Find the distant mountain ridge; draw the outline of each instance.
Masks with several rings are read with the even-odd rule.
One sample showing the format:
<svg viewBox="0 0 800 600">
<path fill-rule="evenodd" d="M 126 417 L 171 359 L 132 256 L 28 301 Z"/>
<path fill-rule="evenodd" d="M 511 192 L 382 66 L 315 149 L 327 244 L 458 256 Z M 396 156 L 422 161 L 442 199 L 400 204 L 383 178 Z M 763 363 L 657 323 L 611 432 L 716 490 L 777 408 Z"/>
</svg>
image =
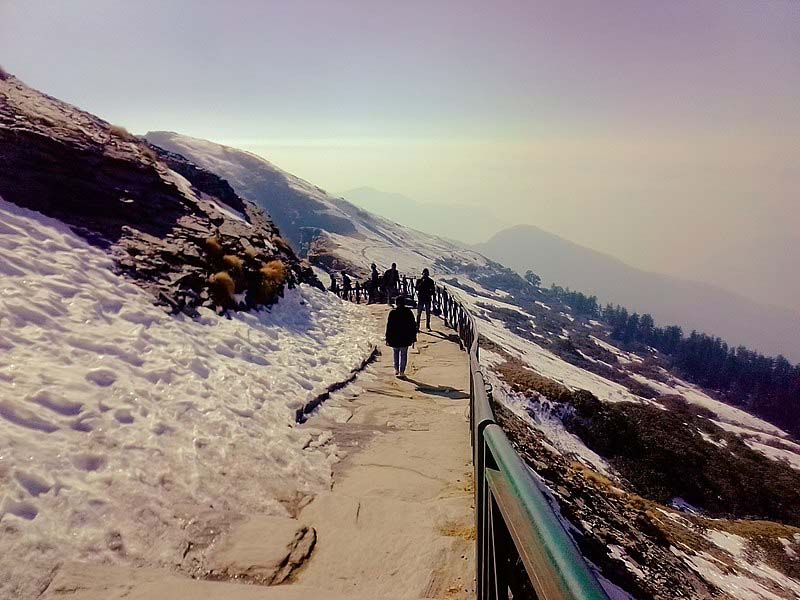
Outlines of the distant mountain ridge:
<svg viewBox="0 0 800 600">
<path fill-rule="evenodd" d="M 509 225 L 488 211 L 478 207 L 467 207 L 418 201 L 402 194 L 383 191 L 370 187 L 364 186 L 342 192 L 341 196 L 364 209 L 407 226 L 432 234 L 463 242 L 474 242 L 485 239 L 487 235 Z"/>
<path fill-rule="evenodd" d="M 710 284 L 639 270 L 611 256 L 585 247 L 533 226 L 523 225 L 501 231 L 486 242 L 475 246 L 476 250 L 522 273 L 529 269 L 540 275 L 545 283 L 554 283 L 597 296 L 602 303 L 613 302 L 640 313 L 649 313 L 662 325 L 679 324 L 687 331 L 694 329 L 718 336 L 735 345 L 742 344 L 766 354 L 782 354 L 794 362 L 800 361 L 800 314 L 785 308 L 758 303 Z"/>
</svg>

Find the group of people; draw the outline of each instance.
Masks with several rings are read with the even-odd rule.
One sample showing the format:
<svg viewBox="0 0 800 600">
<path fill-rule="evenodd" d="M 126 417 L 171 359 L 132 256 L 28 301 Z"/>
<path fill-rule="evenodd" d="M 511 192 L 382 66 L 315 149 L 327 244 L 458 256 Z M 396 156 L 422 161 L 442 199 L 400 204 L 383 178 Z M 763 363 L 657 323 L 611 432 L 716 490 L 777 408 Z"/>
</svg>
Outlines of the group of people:
<svg viewBox="0 0 800 600">
<path fill-rule="evenodd" d="M 388 316 L 385 337 L 387 345 L 393 348 L 395 376 L 404 378 L 408 359 L 408 349 L 416 343 L 423 312 L 426 316 L 426 329 L 431 332 L 431 313 L 433 309 L 436 287 L 428 269 L 423 269 L 421 277 L 417 279 L 414 285 L 417 299 L 417 313 L 415 318 L 406 296 L 408 286 L 401 279 L 395 262 L 381 275 L 374 262 L 371 266 L 370 278 L 362 286 L 357 280 L 354 289 L 352 279 L 347 273 L 341 272 L 342 284 L 341 289 L 334 274 L 330 274 L 330 290 L 338 295 L 341 291 L 346 298 L 350 298 L 353 290 L 363 290 L 367 295 L 369 304 L 385 301 L 387 305 L 395 304 Z"/>
</svg>

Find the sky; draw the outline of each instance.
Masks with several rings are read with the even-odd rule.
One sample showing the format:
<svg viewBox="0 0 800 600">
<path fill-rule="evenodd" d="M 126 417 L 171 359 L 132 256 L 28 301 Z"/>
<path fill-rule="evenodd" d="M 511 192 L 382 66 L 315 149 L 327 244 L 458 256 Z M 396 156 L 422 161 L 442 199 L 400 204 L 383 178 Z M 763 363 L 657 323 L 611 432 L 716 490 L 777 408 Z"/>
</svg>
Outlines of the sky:
<svg viewBox="0 0 800 600">
<path fill-rule="evenodd" d="M 245 148 L 334 193 L 364 186 L 405 195 L 424 205 L 461 207 L 473 222 L 463 227 L 463 241 L 480 242 L 505 225 L 532 224 L 642 268 L 716 283 L 762 301 L 800 309 L 800 209 L 800 0 L 561 0 L 495 1 L 241 1 L 0 0 L 0 64 L 29 84 L 137 132 L 167 129 Z"/>
</svg>

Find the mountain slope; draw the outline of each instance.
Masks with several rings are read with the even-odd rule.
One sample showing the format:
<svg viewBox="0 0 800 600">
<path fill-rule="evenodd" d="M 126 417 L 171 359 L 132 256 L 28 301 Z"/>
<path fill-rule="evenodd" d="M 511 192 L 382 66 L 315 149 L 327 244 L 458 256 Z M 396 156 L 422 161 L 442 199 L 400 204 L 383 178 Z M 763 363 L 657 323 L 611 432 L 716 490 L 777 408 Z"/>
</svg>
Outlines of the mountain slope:
<svg viewBox="0 0 800 600">
<path fill-rule="evenodd" d="M 321 431 L 295 429 L 297 411 L 352 375 L 372 352 L 378 336 L 359 308 L 302 282 L 308 270 L 285 243 L 264 211 L 237 196 L 227 182 L 180 157 L 153 150 L 146 143 L 96 117 L 32 89 L 13 77 L 0 79 L 0 436 L 0 599 L 38 599 L 64 560 L 163 567 L 196 577 L 210 548 L 246 514 L 288 515 L 296 498 L 330 488 L 337 449 Z M 271 263 L 270 298 L 252 296 L 252 284 L 267 284 L 258 266 Z M 232 286 L 223 299 L 209 279 L 224 272 Z"/>
<path fill-rule="evenodd" d="M 487 242 L 476 246 L 479 251 L 523 273 L 529 269 L 541 276 L 543 280 L 598 296 L 601 301 L 621 304 L 631 310 L 651 313 L 660 324 L 680 324 L 686 331 L 694 329 L 722 337 L 732 344 L 743 344 L 768 354 L 782 354 L 793 360 L 800 360 L 800 315 L 788 309 L 760 304 L 710 285 L 638 270 L 608 255 L 597 252 L 531 226 L 520 226 L 499 232 Z"/>
<path fill-rule="evenodd" d="M 333 197 L 317 187 L 281 170 L 262 158 L 244 151 L 170 132 L 149 132 L 145 138 L 156 146 L 180 154 L 203 168 L 213 171 L 231 182 L 237 193 L 259 205 L 268 212 L 297 248 L 313 262 L 336 270 L 345 269 L 363 275 L 373 261 L 383 270 L 396 261 L 401 271 L 418 274 L 425 267 L 432 268 L 436 262 L 439 273 L 454 273 L 464 266 L 493 269 L 492 263 L 477 252 L 457 243 L 414 230 L 368 212 L 343 199 Z"/>
<path fill-rule="evenodd" d="M 368 187 L 360 187 L 341 193 L 342 197 L 373 213 L 419 230 L 468 243 L 486 239 L 487 236 L 510 224 L 500 220 L 489 211 L 473 207 L 453 206 L 431 203 L 422 203 L 401 194 L 386 192 Z"/>
</svg>

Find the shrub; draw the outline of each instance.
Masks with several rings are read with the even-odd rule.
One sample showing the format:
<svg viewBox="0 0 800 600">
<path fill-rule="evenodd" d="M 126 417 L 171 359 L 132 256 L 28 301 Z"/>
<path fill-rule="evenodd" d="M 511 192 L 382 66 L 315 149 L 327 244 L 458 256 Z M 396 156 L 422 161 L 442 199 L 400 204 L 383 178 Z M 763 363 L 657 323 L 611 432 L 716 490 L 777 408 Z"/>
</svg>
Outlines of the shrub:
<svg viewBox="0 0 800 600">
<path fill-rule="evenodd" d="M 8 79 L 10 75 L 1 65 L 0 67 L 0 80 L 4 81 Z"/>
<path fill-rule="evenodd" d="M 233 302 L 236 284 L 230 274 L 225 271 L 221 271 L 212 275 L 208 280 L 213 299 L 219 304 L 223 306 L 230 306 Z"/>
<path fill-rule="evenodd" d="M 237 274 L 241 273 L 243 268 L 243 264 L 242 260 L 238 257 L 234 255 L 225 255 L 221 258 L 227 270 L 231 271 Z"/>
</svg>

